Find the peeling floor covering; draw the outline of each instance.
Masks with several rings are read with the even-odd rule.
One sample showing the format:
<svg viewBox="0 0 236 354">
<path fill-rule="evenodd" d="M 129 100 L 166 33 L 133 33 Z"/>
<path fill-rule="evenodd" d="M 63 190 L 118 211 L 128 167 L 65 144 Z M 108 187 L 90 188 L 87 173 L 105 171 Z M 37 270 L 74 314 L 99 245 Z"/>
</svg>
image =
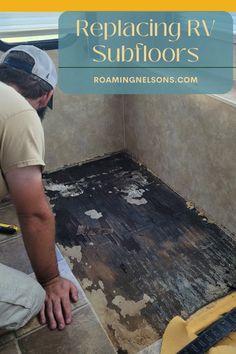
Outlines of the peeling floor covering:
<svg viewBox="0 0 236 354">
<path fill-rule="evenodd" d="M 79 281 L 118 353 L 137 353 L 160 339 L 169 320 L 177 314 L 185 318 L 206 304 L 228 293 L 234 286 L 233 282 L 236 278 L 235 265 L 236 241 L 196 211 L 192 204 L 184 200 L 144 168 L 133 161 L 123 152 L 110 157 L 80 165 L 70 167 L 45 175 L 45 186 L 56 216 L 57 226 L 57 242 L 70 267 Z"/>
</svg>

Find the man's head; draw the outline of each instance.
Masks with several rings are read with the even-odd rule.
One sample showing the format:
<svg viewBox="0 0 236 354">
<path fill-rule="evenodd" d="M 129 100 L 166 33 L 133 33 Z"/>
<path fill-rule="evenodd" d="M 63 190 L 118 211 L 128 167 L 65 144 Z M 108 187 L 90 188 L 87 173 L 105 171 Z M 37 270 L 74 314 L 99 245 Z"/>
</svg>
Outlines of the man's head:
<svg viewBox="0 0 236 354">
<path fill-rule="evenodd" d="M 0 59 L 0 81 L 12 86 L 23 96 L 27 99 L 32 106 L 37 110 L 41 119 L 43 119 L 47 106 L 52 107 L 52 100 L 53 94 L 57 81 L 57 75 L 55 67 L 52 61 L 46 52 L 34 46 L 26 45 L 21 45 L 11 49 L 2 55 Z"/>
</svg>

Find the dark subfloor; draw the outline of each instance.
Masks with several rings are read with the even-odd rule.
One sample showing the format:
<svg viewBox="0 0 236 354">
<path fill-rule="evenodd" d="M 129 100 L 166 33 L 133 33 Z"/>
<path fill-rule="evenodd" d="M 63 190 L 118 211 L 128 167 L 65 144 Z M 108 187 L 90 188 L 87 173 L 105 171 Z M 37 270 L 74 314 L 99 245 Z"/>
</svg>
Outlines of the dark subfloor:
<svg viewBox="0 0 236 354">
<path fill-rule="evenodd" d="M 143 167 L 137 164 L 123 153 L 79 166 L 75 166 L 45 175 L 45 185 L 56 215 L 57 227 L 57 241 L 63 253 L 80 282 L 113 343 L 120 353 L 135 353 L 160 338 L 169 320 L 177 314 L 186 317 L 204 305 L 228 293 L 233 287 L 231 280 L 236 279 L 235 264 L 236 240 L 228 236 L 214 224 L 210 223 L 194 209 L 188 207 L 188 203 L 171 190 L 161 181 L 150 173 Z"/>
</svg>

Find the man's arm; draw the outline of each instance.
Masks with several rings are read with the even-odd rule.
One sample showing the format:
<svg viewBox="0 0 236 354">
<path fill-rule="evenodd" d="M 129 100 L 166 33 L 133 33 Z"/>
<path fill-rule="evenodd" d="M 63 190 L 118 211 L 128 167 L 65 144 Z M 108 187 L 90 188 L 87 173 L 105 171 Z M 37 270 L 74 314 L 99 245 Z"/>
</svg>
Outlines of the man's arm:
<svg viewBox="0 0 236 354">
<path fill-rule="evenodd" d="M 55 219 L 44 192 L 41 173 L 39 165 L 12 169 L 4 175 L 6 179 L 11 197 L 15 205 L 19 220 L 25 246 L 35 273 L 38 280 L 45 289 L 46 293 L 45 305 L 40 314 L 40 318 L 42 323 L 48 322 L 51 329 L 57 328 L 62 329 L 71 322 L 71 308 L 70 299 L 77 302 L 78 294 L 77 288 L 69 281 L 59 276 L 57 265 L 55 250 Z"/>
</svg>

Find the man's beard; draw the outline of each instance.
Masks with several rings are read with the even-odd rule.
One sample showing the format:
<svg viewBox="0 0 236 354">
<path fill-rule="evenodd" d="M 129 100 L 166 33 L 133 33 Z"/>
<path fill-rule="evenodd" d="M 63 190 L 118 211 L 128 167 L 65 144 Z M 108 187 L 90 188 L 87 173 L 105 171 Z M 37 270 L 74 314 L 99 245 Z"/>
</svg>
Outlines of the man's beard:
<svg viewBox="0 0 236 354">
<path fill-rule="evenodd" d="M 41 120 L 42 122 L 45 117 L 45 115 L 47 111 L 47 108 L 49 107 L 45 107 L 37 109 L 38 116 L 39 116 Z"/>
</svg>

